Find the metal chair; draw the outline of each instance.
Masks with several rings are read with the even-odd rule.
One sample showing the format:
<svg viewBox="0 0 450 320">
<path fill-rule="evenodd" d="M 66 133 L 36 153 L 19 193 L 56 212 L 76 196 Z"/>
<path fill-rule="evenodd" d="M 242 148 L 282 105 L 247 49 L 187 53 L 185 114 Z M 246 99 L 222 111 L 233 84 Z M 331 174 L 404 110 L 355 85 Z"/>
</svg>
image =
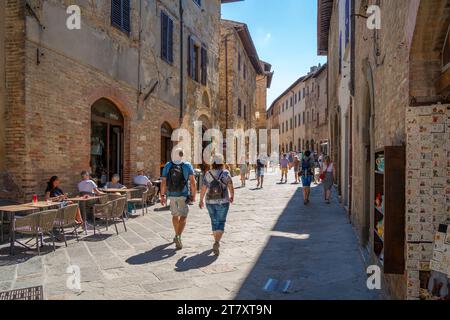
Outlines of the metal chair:
<svg viewBox="0 0 450 320">
<path fill-rule="evenodd" d="M 146 189 L 140 189 L 131 193 L 131 198 L 127 200 L 127 203 L 131 203 L 132 204 L 134 209 L 134 213 L 136 213 L 137 209 L 136 208 L 136 204 L 140 204 L 142 208 L 143 212 L 143 215 L 148 212 L 148 207 L 147 203 L 149 191 L 148 188 L 144 188 Z"/>
<path fill-rule="evenodd" d="M 34 213 L 24 217 L 20 218 L 16 218 L 14 222 L 14 240 L 16 235 L 16 234 L 20 234 L 27 235 L 33 237 L 25 243 L 22 243 L 16 240 L 15 241 L 25 248 L 29 249 L 31 248 L 26 245 L 30 242 L 35 238 L 36 240 L 36 245 L 39 256 L 40 254 L 40 250 L 39 239 L 41 239 L 41 244 L 43 247 L 43 236 L 46 234 L 50 235 L 53 243 L 53 250 L 56 251 L 55 243 L 55 239 L 53 234 L 53 230 L 54 224 L 58 210 L 51 210 L 47 211 Z M 14 246 L 14 242 L 10 245 Z"/>
<path fill-rule="evenodd" d="M 70 205 L 63 208 L 59 209 L 54 225 L 55 228 L 59 229 L 63 237 L 66 248 L 67 246 L 67 241 L 65 232 L 64 228 L 74 228 L 72 233 L 76 234 L 75 235 L 78 242 L 79 240 L 77 229 L 81 226 L 76 222 L 77 211 L 79 207 L 77 203 L 73 205 Z"/>
<path fill-rule="evenodd" d="M 118 199 L 113 201 L 114 204 L 111 216 L 112 224 L 113 222 L 118 236 L 119 233 L 117 228 L 117 224 L 116 219 L 120 219 L 123 223 L 125 231 L 126 232 L 128 231 L 127 230 L 124 217 L 125 206 L 127 205 L 127 199 L 126 197 L 122 197 Z"/>
<path fill-rule="evenodd" d="M 109 226 L 109 220 L 111 217 L 114 204 L 113 202 L 108 202 L 104 204 L 98 204 L 94 205 L 93 210 L 93 218 L 94 236 L 96 233 L 96 220 L 98 219 L 102 220 L 106 220 L 106 230 L 108 230 Z"/>
</svg>

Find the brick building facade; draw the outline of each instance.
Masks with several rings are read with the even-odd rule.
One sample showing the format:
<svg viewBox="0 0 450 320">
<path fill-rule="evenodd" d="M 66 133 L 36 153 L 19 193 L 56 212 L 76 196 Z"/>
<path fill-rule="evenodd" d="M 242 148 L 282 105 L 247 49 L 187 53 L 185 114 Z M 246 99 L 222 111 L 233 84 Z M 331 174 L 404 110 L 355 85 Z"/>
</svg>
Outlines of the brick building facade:
<svg viewBox="0 0 450 320">
<path fill-rule="evenodd" d="M 448 34 L 450 19 L 449 2 L 445 0 L 428 1 L 412 0 L 387 1 L 349 0 L 319 0 L 319 40 L 319 54 L 328 54 L 329 74 L 329 92 L 331 148 L 334 161 L 338 163 L 340 192 L 345 199 L 351 221 L 355 226 L 368 264 L 379 264 L 383 270 L 384 289 L 392 298 L 419 298 L 419 286 L 428 283 L 417 276 L 430 270 L 430 252 L 424 252 L 420 255 L 410 251 L 411 244 L 408 240 L 415 239 L 413 231 L 418 230 L 418 239 L 424 239 L 423 247 L 434 240 L 428 236 L 424 238 L 424 232 L 434 232 L 439 224 L 445 222 L 445 216 L 449 217 L 449 207 L 443 206 L 446 201 L 445 190 L 449 188 L 448 179 L 445 188 L 436 188 L 420 180 L 401 178 L 406 174 L 418 171 L 412 158 L 416 156 L 422 157 L 423 169 L 428 167 L 437 174 L 449 168 L 447 162 L 433 157 L 447 157 L 448 131 L 430 133 L 431 142 L 442 137 L 446 141 L 429 154 L 423 149 L 413 153 L 404 154 L 405 146 L 410 146 L 414 135 L 407 135 L 406 111 L 410 110 L 408 123 L 422 125 L 420 131 L 427 138 L 425 131 L 432 124 L 422 123 L 424 111 L 428 116 L 435 110 L 446 110 L 438 105 L 448 103 L 449 83 L 448 78 Z M 401 195 L 391 203 L 402 209 L 386 213 L 380 221 L 375 206 L 377 195 L 388 196 L 390 191 L 380 192 L 378 161 L 386 148 L 400 150 L 397 180 L 406 191 L 406 200 L 411 193 L 433 192 L 432 196 L 436 203 L 418 203 L 417 207 L 405 201 L 405 194 Z M 390 271 L 390 262 L 379 249 L 380 243 L 385 248 L 396 247 L 399 261 L 394 271 Z M 381 28 L 369 27 L 367 17 L 378 13 L 369 10 L 374 4 L 381 14 Z M 393 217 L 397 218 L 398 232 L 394 235 L 389 233 L 387 221 Z M 420 221 L 414 222 L 410 212 L 419 211 Z M 422 221 L 435 220 L 425 230 Z M 384 235 L 377 235 L 380 226 L 385 229 Z M 347 98 L 348 104 L 345 111 L 341 102 Z M 440 124 L 429 130 L 441 130 Z M 440 119 L 442 115 L 437 115 L 432 119 Z M 390 173 L 385 171 L 385 180 Z M 444 214 L 435 215 L 436 210 Z M 344 90 L 341 82 L 345 82 Z"/>
<path fill-rule="evenodd" d="M 29 197 L 32 193 L 43 194 L 46 180 L 53 175 L 61 176 L 65 192 L 74 192 L 80 170 L 89 170 L 100 180 L 119 172 L 127 184 L 138 169 L 143 169 L 153 178 L 159 177 L 161 165 L 170 157 L 170 132 L 180 126 L 191 130 L 193 121 L 202 120 L 206 130 L 216 125 L 219 106 L 219 51 L 221 3 L 234 1 L 155 1 L 120 0 L 95 2 L 73 1 L 81 10 L 81 30 L 71 30 L 65 25 L 68 17 L 66 0 L 7 0 L 0 5 L 0 40 L 0 59 L 7 62 L 0 70 L 0 170 L 9 187 L 14 180 L 17 198 Z"/>
</svg>

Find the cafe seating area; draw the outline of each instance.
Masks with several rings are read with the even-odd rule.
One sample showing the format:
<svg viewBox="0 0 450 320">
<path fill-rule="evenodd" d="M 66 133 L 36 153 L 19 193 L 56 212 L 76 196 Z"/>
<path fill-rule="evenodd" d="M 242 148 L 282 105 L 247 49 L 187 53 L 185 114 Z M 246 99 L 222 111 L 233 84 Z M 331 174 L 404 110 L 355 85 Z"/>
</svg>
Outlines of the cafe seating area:
<svg viewBox="0 0 450 320">
<path fill-rule="evenodd" d="M 0 244 L 9 240 L 10 247 L 9 254 L 13 256 L 17 247 L 25 248 L 27 252 L 32 251 L 40 255 L 42 250 L 47 243 L 51 243 L 51 249 L 56 250 L 56 241 L 68 246 L 68 237 L 72 237 L 79 241 L 84 237 L 97 236 L 104 230 L 114 229 L 119 236 L 119 225 L 123 227 L 124 232 L 127 232 L 126 220 L 137 214 L 139 207 L 143 215 L 147 213 L 149 206 L 155 204 L 157 195 L 157 187 L 150 187 L 141 187 L 117 189 L 100 189 L 105 194 L 100 196 L 87 195 L 42 201 L 33 196 L 33 201 L 29 203 L 19 203 L 7 200 L 0 200 Z"/>
</svg>

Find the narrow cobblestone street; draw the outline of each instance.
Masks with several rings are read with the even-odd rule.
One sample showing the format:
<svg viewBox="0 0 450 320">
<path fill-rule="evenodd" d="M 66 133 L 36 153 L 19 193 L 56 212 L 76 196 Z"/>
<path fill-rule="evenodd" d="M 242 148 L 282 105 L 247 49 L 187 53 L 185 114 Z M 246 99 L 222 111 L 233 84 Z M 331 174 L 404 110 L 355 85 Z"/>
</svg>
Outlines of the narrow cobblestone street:
<svg viewBox="0 0 450 320">
<path fill-rule="evenodd" d="M 263 190 L 254 190 L 255 181 L 250 181 L 247 189 L 237 189 L 235 206 L 231 210 L 220 258 L 214 257 L 210 250 L 212 245 L 209 218 L 206 211 L 200 211 L 197 206 L 192 206 L 184 238 L 185 249 L 177 252 L 171 242 L 173 235 L 169 211 L 162 211 L 159 205 L 153 207 L 149 214 L 131 219 L 127 222 L 128 232 L 124 232 L 121 225 L 119 237 L 111 230 L 96 236 L 90 235 L 78 243 L 73 239 L 67 248 L 60 242 L 55 253 L 46 248 L 45 253 L 39 257 L 33 252 L 20 252 L 13 258 L 8 255 L 8 246 L 2 245 L 0 253 L 0 291 L 43 285 L 46 299 L 283 299 L 376 299 L 378 294 L 367 290 L 365 271 L 358 247 L 357 240 L 344 212 L 335 199 L 331 205 L 323 204 L 321 187 L 313 188 L 311 205 L 305 209 L 302 202 L 301 187 L 291 184 L 277 185 L 278 174 L 269 172 Z M 69 265 L 79 266 L 81 271 L 81 293 L 69 290 L 66 283 L 69 276 L 65 271 Z"/>
</svg>

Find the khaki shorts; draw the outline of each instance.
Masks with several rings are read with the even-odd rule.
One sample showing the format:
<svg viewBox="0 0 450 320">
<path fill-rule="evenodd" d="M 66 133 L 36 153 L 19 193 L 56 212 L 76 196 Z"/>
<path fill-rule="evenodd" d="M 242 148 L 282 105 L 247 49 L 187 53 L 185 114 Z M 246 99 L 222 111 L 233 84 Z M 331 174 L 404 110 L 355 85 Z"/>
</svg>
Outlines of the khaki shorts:
<svg viewBox="0 0 450 320">
<path fill-rule="evenodd" d="M 283 174 L 288 174 L 289 171 L 288 168 L 281 168 L 282 175 Z"/>
<path fill-rule="evenodd" d="M 186 204 L 187 198 L 188 197 L 169 197 L 168 199 L 170 202 L 170 210 L 173 216 L 178 217 L 187 217 L 189 212 L 189 207 L 187 203 Z"/>
</svg>

